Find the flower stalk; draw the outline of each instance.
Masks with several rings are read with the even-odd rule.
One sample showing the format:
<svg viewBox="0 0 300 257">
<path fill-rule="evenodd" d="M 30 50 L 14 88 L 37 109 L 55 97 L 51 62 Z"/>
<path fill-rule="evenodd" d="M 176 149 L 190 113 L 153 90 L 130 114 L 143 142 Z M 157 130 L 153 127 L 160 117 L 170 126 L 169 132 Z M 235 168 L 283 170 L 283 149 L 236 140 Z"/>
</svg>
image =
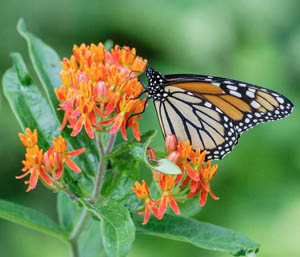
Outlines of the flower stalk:
<svg viewBox="0 0 300 257">
<path fill-rule="evenodd" d="M 104 149 L 103 144 L 101 138 L 101 134 L 97 132 L 96 137 L 98 143 L 100 160 L 98 172 L 96 178 L 94 189 L 91 197 L 89 200 L 90 204 L 96 202 L 100 194 L 100 190 L 104 175 L 106 168 L 106 159 L 105 157 L 112 149 L 115 141 L 116 135 L 114 134 L 110 136 L 108 144 L 104 152 Z M 80 256 L 78 254 L 77 240 L 82 231 L 84 227 L 84 225 L 87 220 L 89 216 L 88 214 L 89 214 L 86 208 L 83 208 L 83 209 L 79 218 L 72 232 L 71 233 L 69 238 L 71 246 L 71 250 L 74 257 Z"/>
<path fill-rule="evenodd" d="M 92 203 L 96 202 L 99 196 L 99 191 L 101 186 L 105 171 L 106 167 L 105 165 L 106 163 L 105 152 L 103 144 L 101 138 L 101 134 L 99 133 L 98 132 L 96 138 L 97 140 L 100 160 L 98 173 L 97 174 L 95 183 L 94 190 L 91 197 L 90 202 Z M 110 138 L 109 142 L 111 142 L 111 139 L 113 135 Z"/>
</svg>

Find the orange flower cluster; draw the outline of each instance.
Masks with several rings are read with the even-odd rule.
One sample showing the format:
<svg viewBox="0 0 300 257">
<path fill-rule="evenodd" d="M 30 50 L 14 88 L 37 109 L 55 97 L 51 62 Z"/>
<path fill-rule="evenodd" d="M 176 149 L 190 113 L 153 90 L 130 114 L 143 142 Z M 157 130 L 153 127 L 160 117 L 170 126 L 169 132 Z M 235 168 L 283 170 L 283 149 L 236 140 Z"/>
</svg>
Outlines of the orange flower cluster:
<svg viewBox="0 0 300 257">
<path fill-rule="evenodd" d="M 53 147 L 49 147 L 48 151 L 44 153 L 42 149 L 39 148 L 38 143 L 37 131 L 36 128 L 33 132 L 28 128 L 26 128 L 25 134 L 19 133 L 19 137 L 21 141 L 26 148 L 25 160 L 22 161 L 24 168 L 21 170 L 25 173 L 15 178 L 20 179 L 28 175 L 30 176 L 29 180 L 25 181 L 25 184 L 28 184 L 27 192 L 35 188 L 37 184 L 39 178 L 48 185 L 55 188 L 53 181 L 60 179 L 64 168 L 63 164 L 66 163 L 74 172 L 80 173 L 81 169 L 77 166 L 75 162 L 70 159 L 70 156 L 75 156 L 83 153 L 87 149 L 83 148 L 68 152 L 67 151 L 67 144 L 65 139 L 61 135 L 57 138 L 53 137 Z"/>
<path fill-rule="evenodd" d="M 127 139 L 126 132 L 126 124 L 130 115 L 143 111 L 145 103 L 145 99 L 139 101 L 138 97 L 143 90 L 143 87 L 137 79 L 137 74 L 141 73 L 146 69 L 147 61 L 137 56 L 134 48 L 125 47 L 121 48 L 117 45 L 110 51 L 105 50 L 104 45 L 100 42 L 98 45 L 92 44 L 87 46 L 83 44 L 79 46 L 75 45 L 73 48 L 73 54 L 70 59 L 64 58 L 62 62 L 63 69 L 60 73 L 63 85 L 58 89 L 55 90 L 57 97 L 61 104 L 59 109 L 64 111 L 64 118 L 61 126 L 61 130 L 69 123 L 68 127 L 73 129 L 71 136 L 76 136 L 84 126 L 86 132 L 90 138 L 94 138 L 94 129 L 98 130 L 107 131 L 109 125 L 110 134 L 116 134 L 120 129 L 125 140 Z M 127 126 L 132 127 L 135 138 L 140 141 L 140 134 L 138 124 L 138 119 L 142 117 L 137 115 L 129 119 Z"/>
<path fill-rule="evenodd" d="M 199 195 L 200 206 L 204 206 L 206 202 L 209 193 L 214 200 L 220 199 L 213 194 L 210 185 L 210 181 L 214 176 L 217 170 L 218 165 L 211 166 L 211 161 L 205 162 L 206 151 L 200 152 L 200 149 L 193 150 L 189 141 L 184 143 L 180 141 L 178 144 L 174 135 L 170 135 L 166 137 L 165 146 L 168 156 L 167 158 L 179 166 L 181 170 L 181 174 L 175 176 L 168 174 L 163 174 L 153 170 L 153 178 L 162 196 L 156 201 L 150 198 L 147 184 L 143 180 L 142 185 L 137 182 L 132 189 L 138 197 L 145 201 L 144 211 L 140 212 L 140 215 L 145 214 L 143 224 L 148 222 L 150 215 L 150 210 L 157 219 L 162 219 L 166 211 L 168 206 L 177 214 L 180 214 L 177 197 L 182 199 L 182 196 L 189 198 Z M 147 148 L 147 154 L 149 159 L 156 160 L 156 154 L 152 148 Z"/>
</svg>

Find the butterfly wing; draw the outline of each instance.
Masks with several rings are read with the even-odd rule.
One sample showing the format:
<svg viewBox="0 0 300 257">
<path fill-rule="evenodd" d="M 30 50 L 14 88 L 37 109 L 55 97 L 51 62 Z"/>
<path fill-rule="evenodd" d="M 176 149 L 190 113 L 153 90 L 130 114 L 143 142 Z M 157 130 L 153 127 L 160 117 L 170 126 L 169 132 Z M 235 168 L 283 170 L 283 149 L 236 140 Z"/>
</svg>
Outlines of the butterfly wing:
<svg viewBox="0 0 300 257">
<path fill-rule="evenodd" d="M 283 118 L 291 113 L 293 109 L 293 105 L 287 98 L 280 94 L 271 90 L 240 81 L 217 77 L 192 75 L 185 74 L 183 75 L 169 75 L 165 76 L 169 84 L 194 93 L 200 97 L 205 99 L 213 104 L 223 111 L 233 122 L 238 133 L 241 134 L 245 131 L 260 123 Z"/>
<path fill-rule="evenodd" d="M 176 135 L 177 139 L 183 141 L 189 140 L 194 148 L 207 149 L 206 159 L 222 159 L 226 154 L 232 150 L 238 139 L 238 135 L 234 127 L 234 124 L 228 116 L 213 104 L 197 95 L 183 89 L 171 86 L 167 86 L 165 90 L 169 95 L 164 101 L 154 100 L 156 110 L 164 136 L 171 134 Z"/>
</svg>

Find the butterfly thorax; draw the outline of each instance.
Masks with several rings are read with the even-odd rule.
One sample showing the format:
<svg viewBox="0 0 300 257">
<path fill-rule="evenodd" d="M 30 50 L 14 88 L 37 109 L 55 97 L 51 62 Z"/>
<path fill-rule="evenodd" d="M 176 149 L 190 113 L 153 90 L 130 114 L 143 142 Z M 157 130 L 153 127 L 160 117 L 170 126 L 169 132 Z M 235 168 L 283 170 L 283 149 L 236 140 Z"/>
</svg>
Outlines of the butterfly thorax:
<svg viewBox="0 0 300 257">
<path fill-rule="evenodd" d="M 151 68 L 148 68 L 146 72 L 146 75 L 148 80 L 148 84 L 147 89 L 146 89 L 148 93 L 148 97 L 152 97 L 155 101 L 156 100 L 164 101 L 169 94 L 164 89 L 165 85 L 167 81 L 165 77 L 159 72 L 156 71 Z"/>
</svg>

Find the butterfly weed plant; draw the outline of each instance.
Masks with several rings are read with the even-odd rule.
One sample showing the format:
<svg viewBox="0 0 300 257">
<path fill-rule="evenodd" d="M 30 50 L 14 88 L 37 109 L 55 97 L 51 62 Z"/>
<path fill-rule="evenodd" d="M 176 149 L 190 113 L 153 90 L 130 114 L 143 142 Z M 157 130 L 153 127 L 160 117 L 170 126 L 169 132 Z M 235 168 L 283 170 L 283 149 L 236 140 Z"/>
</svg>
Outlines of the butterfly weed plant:
<svg viewBox="0 0 300 257">
<path fill-rule="evenodd" d="M 145 99 L 138 98 L 143 91 L 143 86 L 136 76 L 145 70 L 148 61 L 137 56 L 134 48 L 114 46 L 109 50 L 103 43 L 87 45 L 73 46 L 73 55 L 69 58 L 60 58 L 55 51 L 27 30 L 22 19 L 18 25 L 18 30 L 27 42 L 31 61 L 46 94 L 42 93 L 39 88 L 33 81 L 20 54 L 12 53 L 13 66 L 3 75 L 3 91 L 23 131 L 19 133 L 19 137 L 25 148 L 24 168 L 14 174 L 17 179 L 24 180 L 29 195 L 40 183 L 57 194 L 58 223 L 39 211 L 4 200 L 0 200 L 0 217 L 59 238 L 70 245 L 72 256 L 128 256 L 137 232 L 186 242 L 201 248 L 226 252 L 236 256 L 254 256 L 260 246 L 240 233 L 214 225 L 191 219 L 188 212 L 181 210 L 181 205 L 185 203 L 185 209 L 194 207 L 187 199 L 197 197 L 199 206 L 204 206 L 209 195 L 214 199 L 219 199 L 212 191 L 211 182 L 219 167 L 206 160 L 206 152 L 198 148 L 194 150 L 189 142 L 177 141 L 174 135 L 170 135 L 165 138 L 165 153 L 158 152 L 149 146 L 156 134 L 153 130 L 140 134 L 139 123 L 144 121 L 139 114 L 144 110 Z M 152 180 L 147 182 L 138 175 L 141 166 L 152 174 Z M 120 131 L 124 142 L 115 144 L 116 134 Z M 127 129 L 133 130 L 134 139 L 127 140 Z"/>
</svg>

